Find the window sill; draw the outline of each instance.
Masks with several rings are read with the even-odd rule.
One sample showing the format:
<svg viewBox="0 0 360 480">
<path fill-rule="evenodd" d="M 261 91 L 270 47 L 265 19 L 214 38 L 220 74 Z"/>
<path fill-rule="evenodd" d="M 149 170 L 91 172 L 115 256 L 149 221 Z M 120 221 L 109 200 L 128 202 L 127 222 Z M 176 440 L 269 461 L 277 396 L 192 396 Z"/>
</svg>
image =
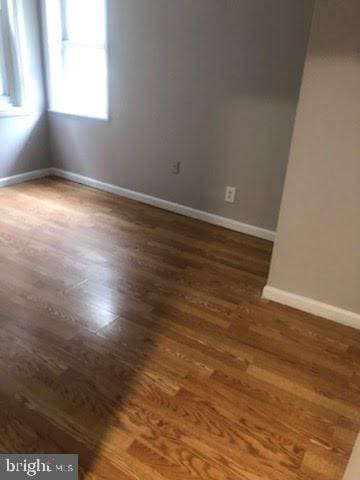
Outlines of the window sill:
<svg viewBox="0 0 360 480">
<path fill-rule="evenodd" d="M 0 118 L 12 117 L 29 116 L 33 113 L 29 109 L 22 107 L 11 107 L 13 108 L 3 109 L 5 110 L 0 110 Z"/>
<path fill-rule="evenodd" d="M 92 121 L 109 122 L 110 120 L 109 116 L 100 116 L 84 114 L 80 114 L 62 111 L 60 110 L 50 109 L 47 111 L 51 114 L 59 115 L 62 116 L 75 118 Z"/>
</svg>

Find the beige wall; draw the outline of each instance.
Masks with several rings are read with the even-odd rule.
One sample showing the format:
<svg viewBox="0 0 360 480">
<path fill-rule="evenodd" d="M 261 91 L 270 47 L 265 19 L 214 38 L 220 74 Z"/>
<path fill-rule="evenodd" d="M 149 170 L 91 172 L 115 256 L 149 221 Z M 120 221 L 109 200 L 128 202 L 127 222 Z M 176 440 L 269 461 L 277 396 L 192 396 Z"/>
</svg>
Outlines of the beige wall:
<svg viewBox="0 0 360 480">
<path fill-rule="evenodd" d="M 55 114 L 50 114 L 51 144 L 55 166 L 107 182 L 268 229 L 274 229 L 276 225 L 295 114 L 313 7 L 312 0 L 109 0 L 110 78 L 111 122 L 103 122 L 73 118 Z M 237 202 L 233 205 L 223 203 L 226 185 L 238 187 Z M 172 161 L 182 161 L 181 174 L 177 176 L 170 173 Z"/>
<path fill-rule="evenodd" d="M 317 0 L 305 69 L 280 215 L 277 239 L 274 252 L 269 281 L 270 286 L 307 297 L 360 314 L 360 27 L 360 0 Z"/>
<path fill-rule="evenodd" d="M 29 106 L 29 115 L 13 117 L 0 117 L 0 178 L 38 169 L 49 166 L 49 147 L 46 114 L 45 109 L 41 57 L 39 37 L 39 14 L 37 0 L 27 0 L 23 2 L 24 10 L 25 31 L 27 44 L 26 58 L 29 63 L 29 72 L 27 79 L 29 86 L 28 96 Z"/>
</svg>

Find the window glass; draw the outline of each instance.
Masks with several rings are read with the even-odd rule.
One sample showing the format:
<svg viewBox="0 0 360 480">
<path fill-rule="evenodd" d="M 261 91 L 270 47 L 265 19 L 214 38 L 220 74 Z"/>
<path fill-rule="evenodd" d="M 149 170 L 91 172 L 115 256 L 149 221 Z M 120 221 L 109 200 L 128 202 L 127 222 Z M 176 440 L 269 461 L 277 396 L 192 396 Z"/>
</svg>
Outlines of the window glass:
<svg viewBox="0 0 360 480">
<path fill-rule="evenodd" d="M 72 114 L 100 118 L 107 118 L 108 114 L 107 61 L 106 33 L 106 0 L 45 0 L 47 37 L 47 61 L 49 74 L 51 110 Z"/>
<path fill-rule="evenodd" d="M 64 2 L 63 10 L 64 18 L 64 40 L 68 40 L 71 42 L 82 43 L 90 45 L 94 44 L 103 46 L 105 43 L 105 20 L 104 16 L 105 12 L 104 0 L 63 0 Z"/>
</svg>

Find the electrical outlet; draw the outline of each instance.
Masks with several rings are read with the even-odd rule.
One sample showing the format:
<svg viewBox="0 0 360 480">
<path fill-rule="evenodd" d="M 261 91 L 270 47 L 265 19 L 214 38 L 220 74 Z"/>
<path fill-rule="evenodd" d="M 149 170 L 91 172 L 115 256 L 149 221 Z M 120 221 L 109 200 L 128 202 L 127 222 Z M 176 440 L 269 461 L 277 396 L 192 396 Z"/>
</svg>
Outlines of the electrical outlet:
<svg viewBox="0 0 360 480">
<path fill-rule="evenodd" d="M 225 197 L 225 202 L 230 203 L 234 203 L 235 201 L 236 193 L 236 189 L 237 188 L 228 186 L 227 188 L 226 186 Z"/>
<path fill-rule="evenodd" d="M 180 172 L 180 165 L 181 165 L 179 161 L 178 161 L 171 163 L 171 172 L 176 175 L 178 175 Z"/>
</svg>

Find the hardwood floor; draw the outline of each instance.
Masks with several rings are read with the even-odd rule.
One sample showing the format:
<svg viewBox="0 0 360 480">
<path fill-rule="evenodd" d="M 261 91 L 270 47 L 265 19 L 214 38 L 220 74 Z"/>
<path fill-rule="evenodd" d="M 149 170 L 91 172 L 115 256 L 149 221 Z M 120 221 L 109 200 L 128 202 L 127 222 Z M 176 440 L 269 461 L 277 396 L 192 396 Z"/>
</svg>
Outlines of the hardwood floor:
<svg viewBox="0 0 360 480">
<path fill-rule="evenodd" d="M 272 245 L 266 241 L 246 236 L 51 177 L 0 190 L 0 452 L 79 453 L 81 478 L 111 480 L 199 479 L 213 480 L 340 480 L 360 427 L 360 332 L 259 299 L 268 271 Z"/>
</svg>

